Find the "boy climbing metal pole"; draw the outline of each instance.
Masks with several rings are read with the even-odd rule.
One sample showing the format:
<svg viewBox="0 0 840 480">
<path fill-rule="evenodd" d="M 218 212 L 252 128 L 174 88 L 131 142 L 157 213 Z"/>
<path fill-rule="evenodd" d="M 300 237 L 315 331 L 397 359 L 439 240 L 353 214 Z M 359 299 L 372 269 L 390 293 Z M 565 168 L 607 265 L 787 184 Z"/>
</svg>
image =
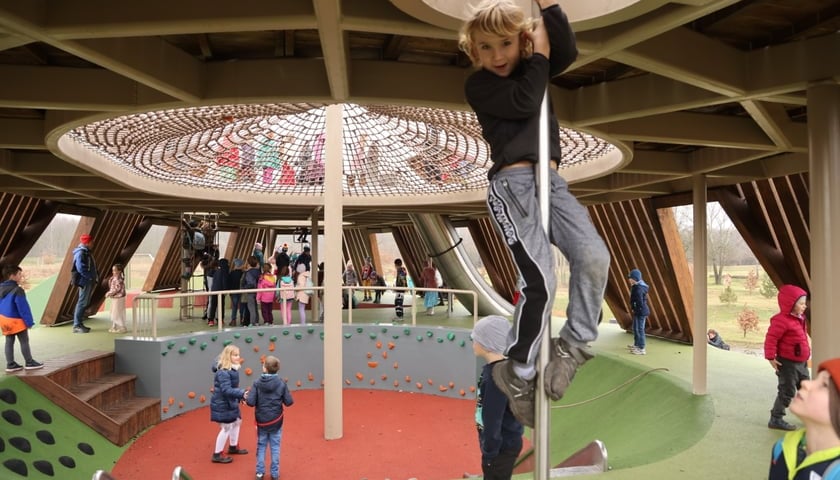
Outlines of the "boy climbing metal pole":
<svg viewBox="0 0 840 480">
<path fill-rule="evenodd" d="M 551 77 L 564 71 L 576 58 L 575 38 L 567 18 L 555 0 L 538 0 L 541 17 L 535 21 L 526 18 L 522 10 L 509 0 L 486 0 L 480 4 L 461 29 L 460 46 L 479 69 L 468 78 L 465 87 L 466 96 L 482 127 L 483 135 L 490 147 L 493 164 L 490 170 L 487 200 L 490 215 L 510 250 L 524 284 L 514 314 L 514 327 L 506 354 L 509 358 L 493 367 L 493 378 L 508 398 L 514 415 L 525 425 L 535 427 L 535 388 L 540 374 L 545 392 L 553 400 L 561 399 L 579 367 L 593 356 L 588 344 L 597 338 L 597 328 L 610 261 L 609 252 L 582 205 L 569 193 L 567 182 L 556 172 L 560 159 L 559 125 L 548 101 L 549 116 L 540 120 L 540 107 Z M 571 274 L 567 320 L 558 337 L 551 340 L 547 365 L 540 372 L 536 364 L 541 339 L 549 327 L 556 282 L 551 244 L 557 246 L 569 261 Z M 548 123 L 550 170 L 547 182 L 550 190 L 546 220 L 541 220 L 535 185 L 537 181 L 533 166 L 538 162 L 539 128 Z"/>
</svg>

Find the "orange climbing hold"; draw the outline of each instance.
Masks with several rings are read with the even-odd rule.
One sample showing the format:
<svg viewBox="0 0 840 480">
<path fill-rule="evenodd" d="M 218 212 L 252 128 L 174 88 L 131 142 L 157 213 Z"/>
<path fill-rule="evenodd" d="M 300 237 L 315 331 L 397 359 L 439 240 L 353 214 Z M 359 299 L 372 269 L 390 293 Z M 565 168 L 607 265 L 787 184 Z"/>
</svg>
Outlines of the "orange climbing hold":
<svg viewBox="0 0 840 480">
<path fill-rule="evenodd" d="M 355 375 L 355 377 L 358 379 L 356 380 L 362 381 L 364 379 L 364 375 L 360 372 L 357 372 Z"/>
<path fill-rule="evenodd" d="M 418 390 L 422 390 L 423 388 L 423 386 L 421 382 L 416 382 L 416 387 Z"/>
<path fill-rule="evenodd" d="M 399 382 L 400 381 L 396 380 L 395 379 L 393 383 L 395 388 L 398 387 L 399 387 Z"/>
<path fill-rule="evenodd" d="M 247 367 L 244 372 L 245 372 L 246 376 L 250 376 L 252 375 L 253 371 L 250 367 Z"/>
<path fill-rule="evenodd" d="M 368 367 L 373 368 L 379 367 L 378 366 L 378 362 L 376 361 L 369 361 L 371 362 L 367 362 Z"/>
<path fill-rule="evenodd" d="M 382 355 L 383 359 L 387 359 L 388 357 L 388 351 L 386 350 L 384 351 L 382 351 Z"/>
<path fill-rule="evenodd" d="M 448 385 L 449 385 L 449 388 L 454 388 L 455 384 L 453 381 L 450 381 Z"/>
<path fill-rule="evenodd" d="M 433 381 L 430 377 L 429 379 L 428 377 L 427 382 L 429 385 L 433 385 L 434 382 Z"/>
<path fill-rule="evenodd" d="M 372 385 L 375 385 L 375 379 L 371 378 L 369 382 L 371 386 Z"/>
<path fill-rule="evenodd" d="M 188 393 L 188 398 L 193 399 L 196 397 L 196 393 L 192 391 L 191 391 L 189 392 Z"/>
<path fill-rule="evenodd" d="M 203 404 L 206 400 L 206 399 L 205 395 L 201 395 L 199 398 L 199 402 Z"/>
<path fill-rule="evenodd" d="M 184 406 L 184 402 L 179 402 L 178 405 L 178 407 L 182 409 Z"/>
<path fill-rule="evenodd" d="M 345 379 L 345 384 L 347 385 L 351 385 L 351 381 L 349 379 Z"/>
<path fill-rule="evenodd" d="M 470 386 L 469 389 L 471 393 L 475 393 L 476 389 L 475 386 Z"/>
<path fill-rule="evenodd" d="M 373 357 L 371 356 L 373 356 L 371 352 L 367 352 L 366 357 L 369 359 Z"/>
<path fill-rule="evenodd" d="M 164 414 L 165 413 L 168 413 L 169 408 L 168 406 L 164 406 L 162 410 Z"/>
<path fill-rule="evenodd" d="M 258 345 L 257 347 L 256 344 L 253 348 L 253 350 L 255 353 L 259 352 L 260 349 Z M 262 358 L 265 356 L 261 357 Z"/>
<path fill-rule="evenodd" d="M 464 389 L 460 389 L 459 391 L 459 395 L 461 396 L 465 396 L 465 392 L 466 393 Z"/>
<path fill-rule="evenodd" d="M 376 347 L 377 349 L 381 349 L 382 347 L 382 343 L 381 341 L 377 341 L 376 343 Z"/>
<path fill-rule="evenodd" d="M 395 344 L 393 342 L 389 342 L 388 344 L 388 348 L 389 350 L 393 350 L 395 348 Z"/>
<path fill-rule="evenodd" d="M 266 355 L 264 354 L 260 356 L 260 362 L 262 365 L 265 361 Z"/>
<path fill-rule="evenodd" d="M 441 385 L 439 387 L 439 391 L 444 392 L 448 391 L 449 388 L 447 386 Z"/>
<path fill-rule="evenodd" d="M 410 383 L 411 381 L 411 377 L 407 375 L 406 377 L 405 375 L 405 381 L 406 383 Z"/>
<path fill-rule="evenodd" d="M 276 343 L 273 342 L 269 343 L 268 349 L 270 352 L 274 352 L 275 348 L 275 344 Z"/>
<path fill-rule="evenodd" d="M 169 397 L 168 399 L 168 403 L 169 405 L 173 405 L 175 402 L 175 401 L 174 397 Z"/>
<path fill-rule="evenodd" d="M 389 377 L 385 374 L 381 375 L 381 377 L 382 381 L 386 381 L 388 378 Z"/>
<path fill-rule="evenodd" d="M 296 382 L 296 386 L 299 387 L 301 387 L 302 383 L 300 380 L 297 380 Z"/>
<path fill-rule="evenodd" d="M 307 376 L 307 377 L 310 382 L 313 381 L 314 381 L 314 374 L 311 372 L 309 372 Z"/>
<path fill-rule="evenodd" d="M 398 362 L 394 362 L 393 367 L 394 369 L 398 369 L 399 367 Z"/>
</svg>

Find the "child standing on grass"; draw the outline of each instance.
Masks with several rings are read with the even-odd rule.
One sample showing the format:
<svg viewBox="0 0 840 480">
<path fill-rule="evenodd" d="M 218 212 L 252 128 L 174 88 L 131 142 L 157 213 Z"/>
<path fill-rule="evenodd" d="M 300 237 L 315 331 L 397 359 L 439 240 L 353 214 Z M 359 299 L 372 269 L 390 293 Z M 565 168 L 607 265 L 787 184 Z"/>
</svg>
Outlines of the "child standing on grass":
<svg viewBox="0 0 840 480">
<path fill-rule="evenodd" d="M 260 379 L 256 381 L 246 396 L 246 404 L 255 408 L 255 418 L 257 426 L 257 451 L 256 474 L 257 480 L 263 479 L 265 474 L 265 463 L 266 443 L 270 451 L 270 470 L 271 480 L 279 480 L 280 464 L 280 448 L 284 418 L 284 406 L 291 406 L 294 402 L 290 391 L 286 383 L 277 375 L 281 364 L 275 356 L 266 356 L 262 368 L 263 372 Z"/>
<path fill-rule="evenodd" d="M 211 421 L 219 423 L 220 429 L 216 439 L 212 462 L 217 463 L 229 463 L 233 461 L 231 457 L 223 455 L 225 444 L 229 442 L 228 454 L 248 454 L 247 450 L 238 448 L 238 443 L 242 419 L 239 405 L 245 395 L 245 391 L 239 387 L 240 349 L 234 345 L 227 345 L 218 358 L 212 369 L 214 373 L 214 388 L 210 404 L 211 414 Z"/>
<path fill-rule="evenodd" d="M 263 291 L 257 293 L 257 299 L 261 306 L 262 319 L 264 324 L 273 325 L 273 315 L 272 311 L 275 298 L 275 291 Z M 271 265 L 267 263 L 263 265 L 263 272 L 258 281 L 257 288 L 263 289 L 267 288 L 276 289 L 276 278 L 272 271 Z"/>
<path fill-rule="evenodd" d="M 514 416 L 509 407 L 509 403 L 505 395 L 494 382 L 492 375 L 493 367 L 505 359 L 502 352 L 506 349 L 511 327 L 510 322 L 504 317 L 494 315 L 483 318 L 476 323 L 471 336 L 475 355 L 484 359 L 486 363 L 483 368 L 478 382 L 477 401 L 475 418 L 479 436 L 482 469 L 485 480 L 507 480 L 511 478 L 515 462 L 522 448 L 523 426 Z"/>
<path fill-rule="evenodd" d="M 765 337 L 764 355 L 774 369 L 777 377 L 777 395 L 772 408 L 768 428 L 789 431 L 796 430 L 794 426 L 784 420 L 785 410 L 791 402 L 800 386 L 801 382 L 810 378 L 807 362 L 810 358 L 811 352 L 807 331 L 805 312 L 807 308 L 807 292 L 796 285 L 783 285 L 779 290 L 777 297 L 780 311 L 772 317 Z"/>
<path fill-rule="evenodd" d="M 124 272 L 124 268 L 122 264 L 115 264 L 112 268 L 112 275 L 109 281 L 109 291 L 104 295 L 111 299 L 111 318 L 112 324 L 109 333 L 124 333 L 127 331 L 125 325 L 126 308 L 125 306 L 126 296 Z"/>
<path fill-rule="evenodd" d="M 562 158 L 559 137 L 559 125 L 550 100 L 548 119 L 550 165 L 549 235 L 542 225 L 537 195 L 535 167 L 538 161 L 541 104 L 551 77 L 568 68 L 577 57 L 576 40 L 567 18 L 556 0 L 538 0 L 542 17 L 534 21 L 527 19 L 519 6 L 507 0 L 484 0 L 461 28 L 459 45 L 478 69 L 466 80 L 465 96 L 475 112 L 490 150 L 493 164 L 488 173 L 489 183 L 487 200 L 490 216 L 509 249 L 522 279 L 521 297 L 515 308 L 513 330 L 506 353 L 509 358 L 496 364 L 493 371 L 494 380 L 508 398 L 514 415 L 526 426 L 534 427 L 536 378 L 539 373 L 546 392 L 553 401 L 562 397 L 579 367 L 594 356 L 587 344 L 596 339 L 610 259 L 609 252 L 584 208 L 569 191 L 567 183 L 556 171 Z M 552 339 L 551 356 L 544 372 L 537 372 L 536 361 L 541 339 L 549 325 L 556 284 L 552 244 L 558 247 L 569 262 L 571 271 L 567 320 L 557 339 Z"/>
<path fill-rule="evenodd" d="M 790 409 L 804 424 L 806 428 L 789 432 L 775 444 L 772 451 L 769 480 L 801 480 L 837 478 L 840 473 L 840 358 L 835 358 L 821 363 L 818 367 L 818 373 L 813 380 L 802 380 L 800 389 L 790 404 Z"/>
<path fill-rule="evenodd" d="M 31 354 L 29 343 L 28 330 L 34 326 L 34 319 L 24 291 L 19 284 L 22 279 L 22 269 L 17 265 L 3 264 L 0 268 L 3 280 L 0 284 L 0 329 L 5 337 L 6 373 L 13 373 L 24 369 L 33 370 L 43 368 L 43 364 L 34 360 Z M 25 361 L 24 367 L 17 363 L 14 358 L 14 347 L 16 340 L 20 342 L 20 349 Z"/>
</svg>

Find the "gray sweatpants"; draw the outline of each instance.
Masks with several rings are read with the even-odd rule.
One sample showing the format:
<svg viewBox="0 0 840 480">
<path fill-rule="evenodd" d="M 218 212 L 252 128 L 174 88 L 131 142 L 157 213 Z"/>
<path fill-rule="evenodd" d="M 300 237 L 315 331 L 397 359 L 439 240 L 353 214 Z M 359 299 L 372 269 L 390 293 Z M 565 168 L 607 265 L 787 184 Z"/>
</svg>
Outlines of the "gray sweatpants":
<svg viewBox="0 0 840 480">
<path fill-rule="evenodd" d="M 566 312 L 567 320 L 559 335 L 571 344 L 582 347 L 597 338 L 597 327 L 607 280 L 610 256 L 603 240 L 597 232 L 586 210 L 569 191 L 566 181 L 555 171 L 550 171 L 550 235 L 546 235 L 541 224 L 535 173 L 531 167 L 505 169 L 495 174 L 489 185 L 487 199 L 490 215 L 509 248 L 522 280 L 521 296 L 514 313 L 514 323 L 506 355 L 518 362 L 530 365 L 535 364 L 541 338 L 549 322 L 556 289 L 555 264 L 550 244 L 557 246 L 570 264 L 569 302 Z"/>
</svg>

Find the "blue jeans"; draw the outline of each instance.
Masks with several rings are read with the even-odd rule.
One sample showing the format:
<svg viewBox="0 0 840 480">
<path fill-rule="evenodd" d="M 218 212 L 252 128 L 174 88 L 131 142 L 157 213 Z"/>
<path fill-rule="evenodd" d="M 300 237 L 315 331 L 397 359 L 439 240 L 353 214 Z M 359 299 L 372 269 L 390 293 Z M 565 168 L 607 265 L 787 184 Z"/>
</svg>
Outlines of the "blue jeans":
<svg viewBox="0 0 840 480">
<path fill-rule="evenodd" d="M 282 428 L 270 433 L 263 429 L 258 428 L 257 439 L 257 450 L 256 454 L 257 458 L 256 471 L 257 474 L 265 474 L 265 458 L 266 442 L 269 446 L 271 456 L 270 471 L 271 478 L 279 478 L 279 473 L 280 445 L 282 433 Z"/>
<path fill-rule="evenodd" d="M 73 327 L 78 327 L 83 326 L 84 314 L 89 303 L 94 285 L 90 283 L 87 285 L 78 287 L 78 300 L 75 308 L 73 322 Z"/>
<path fill-rule="evenodd" d="M 633 316 L 633 322 L 634 344 L 637 348 L 641 349 L 645 349 L 646 345 L 645 327 L 647 316 Z"/>
<path fill-rule="evenodd" d="M 236 322 L 238 313 L 240 311 L 241 295 L 240 293 L 230 294 L 231 304 L 231 322 Z"/>
</svg>

